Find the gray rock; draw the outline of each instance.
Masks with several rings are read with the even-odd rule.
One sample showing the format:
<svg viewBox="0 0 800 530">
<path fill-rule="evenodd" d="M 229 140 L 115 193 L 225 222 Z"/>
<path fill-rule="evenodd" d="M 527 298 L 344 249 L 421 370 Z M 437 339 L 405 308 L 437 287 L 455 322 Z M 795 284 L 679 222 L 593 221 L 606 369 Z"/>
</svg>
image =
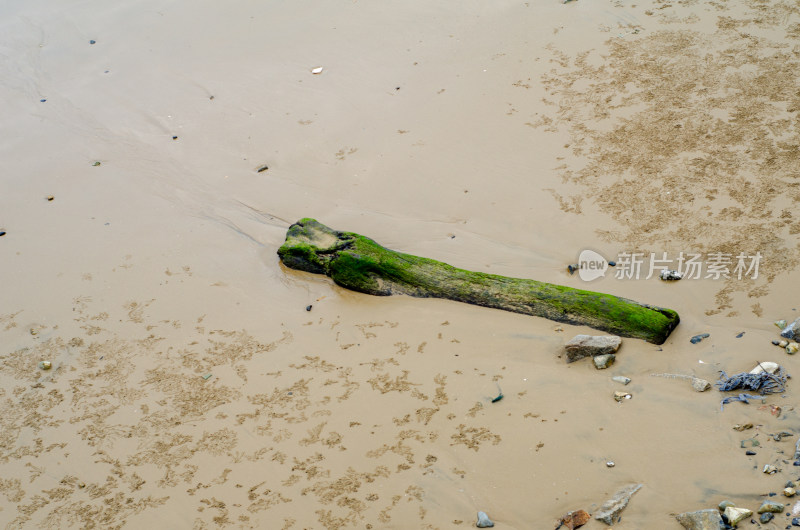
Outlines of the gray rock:
<svg viewBox="0 0 800 530">
<path fill-rule="evenodd" d="M 477 521 L 476 526 L 479 528 L 487 528 L 494 527 L 494 522 L 491 521 L 486 513 L 480 510 L 477 514 Z"/>
<path fill-rule="evenodd" d="M 565 346 L 567 362 L 570 363 L 588 356 L 593 356 L 614 353 L 618 350 L 621 344 L 621 338 L 618 336 L 601 336 L 577 335 L 570 340 Z"/>
<path fill-rule="evenodd" d="M 760 522 L 765 524 L 769 522 L 774 518 L 774 514 L 769 512 L 765 512 L 767 513 L 762 513 L 759 518 Z"/>
<path fill-rule="evenodd" d="M 765 500 L 759 508 L 757 512 L 760 514 L 765 513 L 782 513 L 784 510 L 784 504 L 768 500 Z"/>
<path fill-rule="evenodd" d="M 796 340 L 800 339 L 800 317 L 790 324 L 784 327 L 780 335 L 785 338 L 792 340 Z"/>
<path fill-rule="evenodd" d="M 693 377 L 691 381 L 692 387 L 695 391 L 699 392 L 703 392 L 707 390 L 712 386 L 710 382 L 704 379 Z"/>
<path fill-rule="evenodd" d="M 594 366 L 598 369 L 606 369 L 614 363 L 615 359 L 615 354 L 604 354 L 602 355 L 598 355 L 593 357 Z"/>
<path fill-rule="evenodd" d="M 612 377 L 612 381 L 618 382 L 624 385 L 630 384 L 631 380 L 631 379 L 625 376 L 616 376 Z"/>
<path fill-rule="evenodd" d="M 679 523 L 687 530 L 720 530 L 723 526 L 723 520 L 718 510 L 710 509 L 682 513 L 676 516 Z"/>
<path fill-rule="evenodd" d="M 598 511 L 594 514 L 594 518 L 608 525 L 614 524 L 620 520 L 620 514 L 627 505 L 630 499 L 642 486 L 642 484 L 631 484 L 621 489 L 610 499 L 603 504 Z"/>
<path fill-rule="evenodd" d="M 719 503 L 718 508 L 720 512 L 724 512 L 724 511 L 728 506 L 733 507 L 737 506 L 731 501 L 727 500 L 724 500 Z"/>
</svg>

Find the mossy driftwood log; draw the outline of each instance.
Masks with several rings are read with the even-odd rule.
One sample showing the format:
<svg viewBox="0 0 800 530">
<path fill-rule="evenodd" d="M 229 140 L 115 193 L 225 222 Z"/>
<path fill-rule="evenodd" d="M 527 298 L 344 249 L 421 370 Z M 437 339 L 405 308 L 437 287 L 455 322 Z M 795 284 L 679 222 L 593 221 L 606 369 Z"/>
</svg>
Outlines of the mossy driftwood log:
<svg viewBox="0 0 800 530">
<path fill-rule="evenodd" d="M 382 296 L 394 294 L 442 298 L 546 318 L 560 322 L 586 326 L 628 337 L 639 338 L 657 344 L 663 343 L 679 322 L 679 315 L 673 310 L 650 306 L 619 297 L 526 279 L 512 278 L 460 269 L 439 261 L 389 250 L 370 239 L 356 233 L 336 231 L 311 218 L 304 218 L 289 227 L 284 245 L 277 252 L 286 267 L 329 276 L 340 286 L 363 293 Z"/>
</svg>

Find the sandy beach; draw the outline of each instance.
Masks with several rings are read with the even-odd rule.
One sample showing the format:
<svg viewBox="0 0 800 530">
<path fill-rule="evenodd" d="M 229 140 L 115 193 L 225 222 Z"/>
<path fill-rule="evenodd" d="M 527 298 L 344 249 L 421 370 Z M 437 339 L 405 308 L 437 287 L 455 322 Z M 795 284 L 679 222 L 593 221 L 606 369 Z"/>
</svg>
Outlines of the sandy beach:
<svg viewBox="0 0 800 530">
<path fill-rule="evenodd" d="M 551 529 L 572 509 L 596 513 L 602 503 L 627 484 L 642 484 L 613 529 L 681 529 L 675 514 L 710 508 L 727 499 L 754 512 L 771 493 L 788 508 L 771 522 L 743 526 L 785 529 L 795 500 L 780 495 L 787 482 L 800 479 L 792 458 L 800 430 L 794 378 L 783 393 L 719 407 L 727 392 L 695 392 L 688 380 L 651 374 L 677 374 L 708 379 L 748 371 L 761 361 L 776 361 L 794 376 L 799 360 L 769 342 L 780 338 L 774 320 L 796 320 L 800 219 L 795 219 L 800 193 L 800 6 L 784 1 L 440 2 L 207 2 L 56 2 L 38 0 L 0 4 L 0 93 L 5 108 L 0 126 L 0 274 L 0 526 L 6 528 L 470 529 L 484 510 L 499 529 Z M 598 371 L 589 359 L 567 364 L 563 345 L 577 334 L 603 334 L 593 329 L 445 300 L 370 296 L 343 289 L 324 276 L 290 270 L 276 256 L 290 224 L 306 216 L 371 238 L 389 248 L 477 271 L 600 291 L 675 310 L 682 322 L 662 346 L 625 337 L 612 367 Z M 625 255 L 729 256 L 728 275 L 664 282 L 643 267 L 641 277 L 623 277 Z M 566 270 L 586 248 L 620 264 L 590 283 Z M 734 271 L 738 256 L 759 257 L 757 270 Z M 614 401 L 614 391 L 630 392 L 632 400 Z M 593 518 L 586 529 L 610 528 Z M 626 387 L 610 378 L 631 377 Z"/>
</svg>

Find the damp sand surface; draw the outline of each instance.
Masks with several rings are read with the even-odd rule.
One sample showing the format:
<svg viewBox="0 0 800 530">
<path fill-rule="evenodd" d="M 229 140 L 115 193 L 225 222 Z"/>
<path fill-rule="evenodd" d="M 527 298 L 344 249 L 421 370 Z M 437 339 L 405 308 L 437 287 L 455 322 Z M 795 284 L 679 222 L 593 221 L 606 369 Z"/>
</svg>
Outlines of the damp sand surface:
<svg viewBox="0 0 800 530">
<path fill-rule="evenodd" d="M 47 1 L 0 6 L 1 94 L 7 104 L 0 139 L 5 169 L 0 179 L 0 273 L 0 522 L 6 528 L 469 528 L 482 509 L 502 528 L 552 528 L 564 513 L 581 508 L 591 512 L 627 483 L 643 483 L 615 528 L 679 528 L 674 513 L 713 507 L 725 498 L 751 510 L 798 475 L 791 461 L 799 428 L 793 378 L 785 393 L 720 409 L 721 392 L 694 393 L 688 380 L 650 375 L 679 374 L 716 380 L 719 371 L 747 372 L 759 361 L 779 361 L 791 375 L 798 361 L 773 345 L 775 319 L 796 319 L 797 204 L 800 11 L 788 2 L 592 3 L 548 3 L 310 2 L 219 5 L 208 2 L 91 2 L 67 7 Z M 566 365 L 562 345 L 585 328 L 441 300 L 367 296 L 343 290 L 322 277 L 285 269 L 275 256 L 290 223 L 309 215 L 334 228 L 365 234 L 388 247 L 475 270 L 604 291 L 679 311 L 682 323 L 662 346 L 625 339 L 613 367 L 600 372 L 587 360 Z M 639 279 L 616 279 L 617 268 L 588 285 L 565 270 L 586 247 L 614 260 L 623 253 L 727 255 L 762 255 L 758 275 L 661 282 L 643 266 Z M 741 441 L 753 438 L 761 444 L 747 457 Z M 616 390 L 628 391 L 634 398 L 616 403 Z M 782 469 L 774 476 L 760 472 L 767 463 Z M 610 379 L 616 374 L 633 379 L 624 387 Z M 794 434 L 778 442 L 768 435 L 783 431 Z M 711 335 L 696 345 L 688 340 L 701 332 Z"/>
</svg>

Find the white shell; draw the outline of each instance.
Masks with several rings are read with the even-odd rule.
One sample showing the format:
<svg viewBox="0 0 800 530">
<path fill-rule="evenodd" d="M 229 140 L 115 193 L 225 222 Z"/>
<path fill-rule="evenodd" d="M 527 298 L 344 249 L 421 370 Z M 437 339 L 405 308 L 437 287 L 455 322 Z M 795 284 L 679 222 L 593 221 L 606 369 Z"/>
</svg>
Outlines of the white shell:
<svg viewBox="0 0 800 530">
<path fill-rule="evenodd" d="M 51 362 L 49 361 L 40 361 L 38 365 L 40 369 L 44 370 L 48 370 L 51 369 Z"/>
<path fill-rule="evenodd" d="M 311 69 L 311 73 L 314 74 L 321 74 L 323 70 L 323 67 L 319 66 Z"/>
</svg>

